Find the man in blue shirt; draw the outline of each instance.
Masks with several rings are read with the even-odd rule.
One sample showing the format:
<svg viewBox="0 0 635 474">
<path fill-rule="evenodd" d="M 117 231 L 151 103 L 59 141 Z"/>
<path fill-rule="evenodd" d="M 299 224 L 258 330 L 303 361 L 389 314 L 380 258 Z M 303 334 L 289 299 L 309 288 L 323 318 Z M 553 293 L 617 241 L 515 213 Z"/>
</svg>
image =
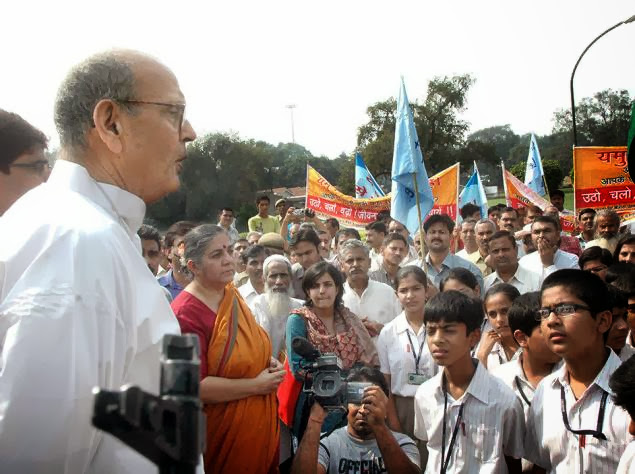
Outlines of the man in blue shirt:
<svg viewBox="0 0 635 474">
<path fill-rule="evenodd" d="M 159 284 L 170 292 L 172 299 L 174 299 L 190 281 L 189 276 L 182 272 L 180 259 L 183 253 L 182 243 L 185 236 L 190 230 L 196 227 L 196 223 L 187 221 L 179 221 L 172 225 L 165 234 L 165 251 L 168 252 L 168 259 L 171 263 L 171 267 L 169 271 L 158 279 Z"/>
<path fill-rule="evenodd" d="M 483 278 L 482 273 L 476 265 L 462 258 L 450 253 L 450 240 L 455 224 L 447 214 L 431 215 L 424 224 L 425 240 L 428 251 L 421 265 L 434 285 L 438 287 L 444 276 L 448 273 L 450 269 L 458 267 L 467 269 L 473 273 L 478 281 L 480 288 L 484 288 Z"/>
</svg>

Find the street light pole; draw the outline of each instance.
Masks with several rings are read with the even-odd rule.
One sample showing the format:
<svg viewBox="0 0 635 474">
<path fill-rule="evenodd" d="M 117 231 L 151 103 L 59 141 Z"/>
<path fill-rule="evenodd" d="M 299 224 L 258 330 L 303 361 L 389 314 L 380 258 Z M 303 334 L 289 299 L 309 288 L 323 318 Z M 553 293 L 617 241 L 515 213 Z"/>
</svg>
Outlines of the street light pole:
<svg viewBox="0 0 635 474">
<path fill-rule="evenodd" d="M 620 22 L 609 28 L 594 39 L 584 50 L 578 59 L 574 67 L 571 75 L 570 84 L 571 106 L 572 116 L 573 134 L 573 138 L 574 146 L 577 146 L 577 129 L 576 125 L 575 104 L 573 83 L 576 70 L 581 60 L 586 53 L 591 47 L 594 44 L 602 37 L 614 29 L 624 24 L 627 24 L 635 21 L 635 14 L 626 20 Z"/>
<path fill-rule="evenodd" d="M 295 143 L 294 128 L 294 120 L 293 109 L 297 107 L 296 106 L 295 104 L 290 104 L 285 107 L 290 110 L 291 118 L 291 125 L 292 143 L 296 144 Z"/>
</svg>

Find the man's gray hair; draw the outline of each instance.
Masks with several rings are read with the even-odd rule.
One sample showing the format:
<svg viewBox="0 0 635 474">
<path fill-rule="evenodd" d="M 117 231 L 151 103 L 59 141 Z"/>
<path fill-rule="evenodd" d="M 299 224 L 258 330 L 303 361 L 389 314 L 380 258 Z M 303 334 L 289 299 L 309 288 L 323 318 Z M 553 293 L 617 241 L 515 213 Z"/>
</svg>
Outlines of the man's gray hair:
<svg viewBox="0 0 635 474">
<path fill-rule="evenodd" d="M 602 209 L 598 210 L 594 217 L 593 224 L 595 229 L 597 226 L 597 222 L 600 217 L 608 218 L 615 222 L 619 225 L 621 221 L 619 214 L 615 210 L 611 209 Z"/>
<path fill-rule="evenodd" d="M 496 223 L 491 220 L 487 218 L 482 218 L 476 222 L 475 226 L 476 228 L 476 225 L 484 224 L 488 224 L 492 226 L 495 232 L 497 228 Z"/>
<path fill-rule="evenodd" d="M 206 252 L 207 247 L 210 242 L 220 234 L 228 234 L 221 226 L 209 224 L 205 224 L 196 227 L 189 231 L 184 238 L 185 249 L 184 254 L 184 262 L 182 262 L 182 268 L 189 276 L 191 273 L 187 267 L 187 261 L 192 260 L 197 266 L 201 265 Z"/>
<path fill-rule="evenodd" d="M 359 240 L 355 239 L 349 239 L 342 243 L 339 248 L 339 255 L 343 257 L 347 253 L 355 249 L 361 249 L 364 253 L 367 258 L 369 258 L 369 249 L 364 243 Z"/>
<path fill-rule="evenodd" d="M 81 148 L 86 146 L 86 134 L 90 129 L 95 127 L 93 116 L 94 109 L 98 102 L 104 99 L 110 99 L 119 103 L 129 111 L 133 110 L 131 105 L 124 102 L 135 98 L 135 77 L 131 66 L 132 62 L 126 56 L 123 51 L 112 50 L 92 56 L 71 69 L 58 90 L 54 110 L 54 120 L 60 139 L 61 146 L 71 148 Z"/>
<path fill-rule="evenodd" d="M 281 262 L 285 264 L 287 268 L 289 276 L 293 275 L 292 274 L 292 267 L 290 262 L 287 258 L 282 255 L 274 254 L 269 256 L 264 260 L 263 267 L 263 275 L 265 279 L 268 277 L 270 264 L 276 262 Z"/>
</svg>

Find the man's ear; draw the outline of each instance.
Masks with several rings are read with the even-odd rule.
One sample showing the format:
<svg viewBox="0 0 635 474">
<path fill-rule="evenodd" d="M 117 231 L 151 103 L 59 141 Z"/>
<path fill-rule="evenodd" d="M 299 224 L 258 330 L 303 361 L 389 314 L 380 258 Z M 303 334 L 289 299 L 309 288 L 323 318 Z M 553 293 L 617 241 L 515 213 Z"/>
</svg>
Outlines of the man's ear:
<svg viewBox="0 0 635 474">
<path fill-rule="evenodd" d="M 610 330 L 613 320 L 612 314 L 611 310 L 606 310 L 601 312 L 597 313 L 596 318 L 598 331 L 602 334 Z"/>
<path fill-rule="evenodd" d="M 122 128 L 120 111 L 120 107 L 113 101 L 109 99 L 103 99 L 97 103 L 93 111 L 93 120 L 95 125 L 95 129 L 99 137 L 106 147 L 114 154 L 120 154 L 123 148 L 121 137 Z"/>
<path fill-rule="evenodd" d="M 516 341 L 519 345 L 520 347 L 525 348 L 528 346 L 528 336 L 522 331 L 518 329 L 514 331 L 513 336 Z"/>
<path fill-rule="evenodd" d="M 478 328 L 468 334 L 468 339 L 470 346 L 471 350 L 472 349 L 480 342 L 481 338 L 481 330 L 482 329 Z"/>
</svg>

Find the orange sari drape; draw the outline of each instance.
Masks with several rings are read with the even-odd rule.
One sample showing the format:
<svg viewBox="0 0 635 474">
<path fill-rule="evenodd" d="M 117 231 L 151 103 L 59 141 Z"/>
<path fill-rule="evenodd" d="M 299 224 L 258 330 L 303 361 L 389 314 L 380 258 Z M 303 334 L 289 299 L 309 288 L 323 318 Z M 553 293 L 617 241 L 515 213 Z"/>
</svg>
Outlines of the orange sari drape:
<svg viewBox="0 0 635 474">
<path fill-rule="evenodd" d="M 205 463 L 205 474 L 218 473 L 263 473 L 278 472 L 279 427 L 278 422 L 276 392 L 261 396 L 251 396 L 244 399 L 223 403 L 204 405 L 207 421 Z M 220 304 L 208 350 L 208 374 L 214 376 L 235 379 L 256 377 L 260 372 L 269 366 L 271 355 L 271 345 L 267 334 L 257 323 L 248 307 L 231 282 L 225 289 L 225 295 Z"/>
</svg>

